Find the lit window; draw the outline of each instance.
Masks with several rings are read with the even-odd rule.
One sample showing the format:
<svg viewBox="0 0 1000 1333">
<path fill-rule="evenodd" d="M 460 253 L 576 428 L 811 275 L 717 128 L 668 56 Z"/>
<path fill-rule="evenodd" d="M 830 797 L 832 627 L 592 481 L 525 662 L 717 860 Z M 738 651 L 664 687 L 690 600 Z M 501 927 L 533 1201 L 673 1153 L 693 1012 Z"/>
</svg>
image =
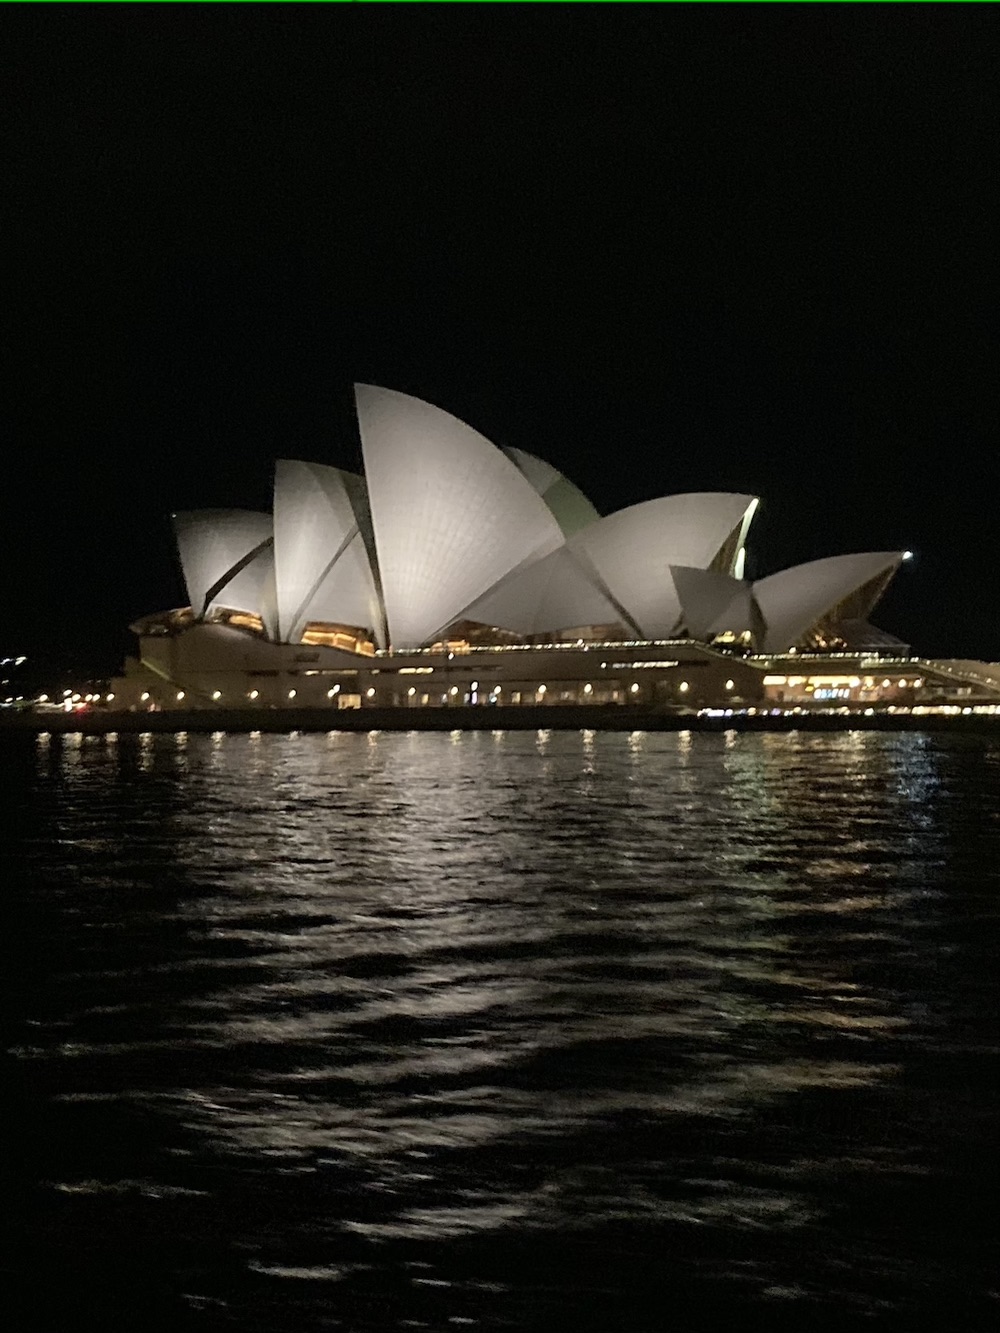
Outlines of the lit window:
<svg viewBox="0 0 1000 1333">
<path fill-rule="evenodd" d="M 679 691 L 683 693 L 687 692 L 689 688 L 688 682 L 684 681 L 681 681 L 678 687 Z"/>
<path fill-rule="evenodd" d="M 288 693 L 288 699 L 295 699 L 297 691 L 295 689 L 291 689 Z"/>
<path fill-rule="evenodd" d="M 259 692 L 255 689 L 249 692 L 249 698 L 252 700 L 256 700 L 259 696 Z"/>
</svg>

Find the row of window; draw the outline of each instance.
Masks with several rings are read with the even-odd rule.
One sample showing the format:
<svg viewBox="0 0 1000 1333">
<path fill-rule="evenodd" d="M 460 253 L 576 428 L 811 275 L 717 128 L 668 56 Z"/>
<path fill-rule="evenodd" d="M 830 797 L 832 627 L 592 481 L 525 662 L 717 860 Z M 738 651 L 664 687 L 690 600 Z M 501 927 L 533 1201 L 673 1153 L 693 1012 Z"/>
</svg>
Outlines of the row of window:
<svg viewBox="0 0 1000 1333">
<path fill-rule="evenodd" d="M 570 700 L 576 697 L 576 690 L 552 691 L 547 685 L 541 684 L 533 690 L 507 691 L 513 702 L 518 703 L 533 696 L 541 701 L 555 692 L 560 700 Z M 501 686 L 494 686 L 480 696 L 478 684 L 474 681 L 469 691 L 463 694 L 463 698 L 472 702 L 487 698 L 497 701 L 502 698 L 505 692 Z M 461 692 L 458 686 L 453 686 L 439 697 L 443 703 L 456 699 Z M 327 699 L 332 700 L 340 694 L 341 687 L 336 685 L 326 692 Z M 582 694 L 586 697 L 593 696 L 594 685 L 587 683 L 582 686 Z M 247 691 L 245 697 L 254 702 L 261 696 L 257 688 Z M 216 689 L 211 696 L 212 702 L 221 702 L 224 696 L 222 691 Z M 628 688 L 632 695 L 640 693 L 640 684 L 634 681 Z M 681 681 L 677 687 L 679 693 L 684 694 L 689 690 L 688 682 Z M 188 696 L 184 689 L 175 693 L 175 700 L 180 703 Z M 371 699 L 376 697 L 376 687 L 369 687 L 365 692 L 365 697 Z M 297 697 L 298 691 L 293 688 L 287 691 L 286 697 L 290 702 Z M 416 687 L 409 687 L 405 697 L 412 699 L 418 694 Z M 142 692 L 140 702 L 147 703 L 152 697 L 149 692 Z M 610 692 L 612 698 L 619 698 L 621 691 L 613 688 Z M 425 703 L 432 697 L 428 694 L 421 694 L 421 701 Z M 733 681 L 726 683 L 727 690 L 733 690 Z M 114 695 L 107 695 L 108 702 L 114 699 Z"/>
</svg>

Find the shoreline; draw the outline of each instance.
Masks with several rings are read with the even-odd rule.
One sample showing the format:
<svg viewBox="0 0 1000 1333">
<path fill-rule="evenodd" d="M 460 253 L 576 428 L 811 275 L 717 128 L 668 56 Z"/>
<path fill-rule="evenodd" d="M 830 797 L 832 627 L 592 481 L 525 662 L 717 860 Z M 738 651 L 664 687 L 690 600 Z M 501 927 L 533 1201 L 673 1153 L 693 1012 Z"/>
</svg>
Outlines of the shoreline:
<svg viewBox="0 0 1000 1333">
<path fill-rule="evenodd" d="M 438 709 L 369 708 L 354 710 L 285 709 L 198 709 L 143 713 L 98 710 L 81 713 L 0 713 L 0 734 L 136 734 L 217 733 L 363 732 L 384 731 L 412 732 L 582 730 L 617 732 L 647 731 L 768 732 L 814 731 L 1000 732 L 1000 714 L 917 714 L 881 712 L 849 715 L 817 712 L 716 716 L 665 713 L 626 706 L 527 705 Z"/>
</svg>

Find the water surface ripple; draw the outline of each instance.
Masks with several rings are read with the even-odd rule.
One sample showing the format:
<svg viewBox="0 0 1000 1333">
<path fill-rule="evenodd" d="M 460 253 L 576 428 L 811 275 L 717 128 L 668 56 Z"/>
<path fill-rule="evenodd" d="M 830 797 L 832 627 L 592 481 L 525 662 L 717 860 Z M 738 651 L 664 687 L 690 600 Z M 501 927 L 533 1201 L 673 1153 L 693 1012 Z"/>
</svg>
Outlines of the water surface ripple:
<svg viewBox="0 0 1000 1333">
<path fill-rule="evenodd" d="M 8 796 L 2 845 L 11 991 L 5 1038 L 18 1254 L 12 1273 L 41 1325 L 75 1328 L 100 1315 L 121 1327 L 266 1330 L 734 1328 L 765 1319 L 771 1328 L 940 1317 L 952 1328 L 994 1327 L 997 1316 L 996 1132 L 1000 743 L 986 738 L 875 734 L 487 733 L 16 738 L 3 744 Z"/>
</svg>

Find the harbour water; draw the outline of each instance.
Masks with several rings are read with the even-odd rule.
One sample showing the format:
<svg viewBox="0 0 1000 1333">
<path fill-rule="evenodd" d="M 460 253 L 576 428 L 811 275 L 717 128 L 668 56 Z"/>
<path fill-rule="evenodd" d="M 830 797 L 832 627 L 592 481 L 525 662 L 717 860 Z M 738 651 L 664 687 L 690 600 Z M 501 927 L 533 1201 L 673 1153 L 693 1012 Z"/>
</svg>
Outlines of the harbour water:
<svg viewBox="0 0 1000 1333">
<path fill-rule="evenodd" d="M 861 1325 L 987 1329 L 998 1323 L 998 953 L 1000 949 L 1000 738 L 912 733 L 662 733 L 532 732 L 4 737 L 3 910 L 10 994 L 4 1029 L 9 1293 L 27 1311 L 16 1327 L 243 1330 L 846 1328 Z"/>
</svg>

